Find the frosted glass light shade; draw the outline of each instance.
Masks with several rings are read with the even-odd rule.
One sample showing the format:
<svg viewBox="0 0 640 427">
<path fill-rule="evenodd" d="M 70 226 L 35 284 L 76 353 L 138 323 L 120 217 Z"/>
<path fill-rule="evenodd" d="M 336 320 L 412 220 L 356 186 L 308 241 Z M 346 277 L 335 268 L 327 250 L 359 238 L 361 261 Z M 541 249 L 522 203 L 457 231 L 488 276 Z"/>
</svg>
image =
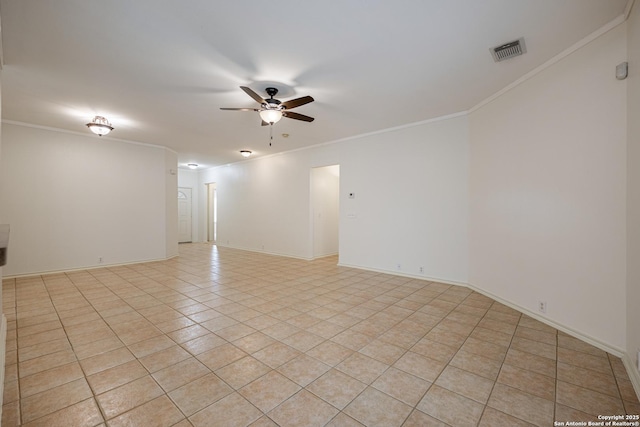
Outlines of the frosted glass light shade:
<svg viewBox="0 0 640 427">
<path fill-rule="evenodd" d="M 114 129 L 111 125 L 107 119 L 101 116 L 95 116 L 92 122 L 85 124 L 92 132 L 100 136 L 106 135 Z"/>
<path fill-rule="evenodd" d="M 266 109 L 268 110 L 263 110 L 259 113 L 262 120 L 268 123 L 273 124 L 278 122 L 282 117 L 282 112 L 278 110 L 272 110 Z"/>
</svg>

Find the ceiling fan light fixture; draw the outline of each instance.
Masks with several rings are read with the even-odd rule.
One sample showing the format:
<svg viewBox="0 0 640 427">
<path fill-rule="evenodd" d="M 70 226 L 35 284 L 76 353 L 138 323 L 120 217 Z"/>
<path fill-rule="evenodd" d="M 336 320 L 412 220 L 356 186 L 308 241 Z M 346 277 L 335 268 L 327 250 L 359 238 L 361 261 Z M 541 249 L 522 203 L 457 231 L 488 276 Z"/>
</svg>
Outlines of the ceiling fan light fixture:
<svg viewBox="0 0 640 427">
<path fill-rule="evenodd" d="M 92 132 L 100 136 L 106 135 L 114 129 L 111 125 L 107 119 L 101 116 L 95 116 L 92 122 L 85 124 Z"/>
<path fill-rule="evenodd" d="M 251 156 L 252 155 L 252 151 L 248 150 L 240 150 L 240 154 L 244 157 L 246 158 Z"/>
<path fill-rule="evenodd" d="M 282 111 L 278 110 L 266 109 L 267 110 L 262 110 L 259 112 L 261 119 L 265 122 L 270 124 L 274 124 L 278 122 L 282 117 Z"/>
<path fill-rule="evenodd" d="M 265 99 L 254 91 L 248 87 L 242 86 L 240 88 L 255 101 L 260 104 L 260 108 L 231 108 L 221 107 L 221 110 L 226 110 L 247 111 L 258 112 L 262 120 L 261 126 L 272 125 L 276 123 L 283 117 L 290 119 L 299 120 L 307 122 L 312 122 L 315 118 L 304 115 L 289 110 L 315 101 L 311 96 L 306 96 L 282 102 L 280 100 L 273 98 L 278 92 L 278 88 L 269 87 L 265 90 L 271 98 Z"/>
</svg>

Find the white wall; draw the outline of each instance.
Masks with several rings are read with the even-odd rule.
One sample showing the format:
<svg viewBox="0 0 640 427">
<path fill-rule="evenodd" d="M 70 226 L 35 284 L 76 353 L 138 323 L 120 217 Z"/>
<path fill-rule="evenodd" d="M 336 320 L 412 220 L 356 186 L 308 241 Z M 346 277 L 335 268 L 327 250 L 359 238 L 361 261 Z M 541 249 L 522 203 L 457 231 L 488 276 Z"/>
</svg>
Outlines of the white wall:
<svg viewBox="0 0 640 427">
<path fill-rule="evenodd" d="M 615 80 L 615 66 L 626 59 L 625 25 L 621 25 L 470 114 L 471 151 L 470 176 L 470 255 L 469 284 L 526 309 L 537 312 L 537 303 L 542 300 L 548 303 L 546 315 L 540 315 L 594 340 L 620 350 L 625 349 L 626 192 L 626 82 Z"/>
<path fill-rule="evenodd" d="M 344 157 L 341 163 L 341 189 L 340 260 L 342 264 L 415 276 L 421 276 L 449 282 L 467 283 L 468 257 L 467 234 L 468 212 L 468 126 L 466 117 L 458 117 L 360 138 L 344 145 Z M 355 192 L 355 199 L 346 198 L 349 192 Z"/>
<path fill-rule="evenodd" d="M 636 1 L 628 21 L 628 50 L 629 76 L 627 80 L 627 122 L 628 126 L 627 189 L 628 202 L 627 217 L 628 238 L 627 267 L 627 293 L 626 298 L 627 316 L 626 320 L 627 328 L 627 335 L 628 367 L 631 375 L 635 380 L 636 393 L 640 396 L 640 373 L 637 368 L 637 355 L 640 350 L 640 289 L 640 170 L 640 123 L 638 119 L 640 115 L 640 2 Z"/>
<path fill-rule="evenodd" d="M 169 169 L 177 169 L 176 154 L 163 148 L 120 142 L 113 140 L 4 123 L 2 127 L 3 153 L 0 163 L 0 217 L 11 225 L 11 253 L 3 274 L 7 276 L 98 266 L 98 257 L 103 257 L 103 265 L 125 263 L 166 258 L 177 253 L 177 191 L 176 176 L 169 173 Z"/>
<path fill-rule="evenodd" d="M 340 169 L 339 165 L 333 165 L 311 169 L 311 212 L 313 256 L 314 258 L 337 254 L 339 251 L 339 221 L 340 217 L 339 206 L 339 199 L 340 195 L 339 186 L 339 173 Z"/>
<path fill-rule="evenodd" d="M 204 197 L 204 183 L 216 182 L 218 198 L 218 244 L 310 259 L 313 255 L 311 240 L 310 205 L 310 168 L 335 164 L 340 164 L 340 201 L 339 250 L 340 264 L 461 283 L 467 282 L 467 256 L 468 144 L 467 121 L 466 117 L 456 117 L 366 136 L 333 144 L 246 161 L 200 172 L 201 201 Z M 200 228 L 204 229 L 204 206 L 201 202 Z M 355 199 L 347 199 L 348 192 L 356 193 Z M 395 269 L 399 262 L 402 270 Z"/>
</svg>

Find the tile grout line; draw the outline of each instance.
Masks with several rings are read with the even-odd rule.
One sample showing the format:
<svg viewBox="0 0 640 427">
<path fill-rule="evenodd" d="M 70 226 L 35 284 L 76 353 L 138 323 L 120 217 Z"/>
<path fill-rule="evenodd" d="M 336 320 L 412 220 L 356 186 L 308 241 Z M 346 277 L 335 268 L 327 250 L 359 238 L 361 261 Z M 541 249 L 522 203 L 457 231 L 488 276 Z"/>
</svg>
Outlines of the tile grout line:
<svg viewBox="0 0 640 427">
<path fill-rule="evenodd" d="M 75 348 L 70 342 L 67 329 L 60 315 L 62 307 L 72 307 L 76 296 L 81 296 L 104 323 L 128 352 L 133 353 L 130 346 L 154 339 L 146 337 L 137 341 L 125 344 L 106 319 L 113 316 L 104 317 L 96 308 L 95 301 L 101 297 L 95 297 L 93 291 L 99 289 L 107 289 L 134 312 L 156 329 L 159 333 L 158 337 L 168 338 L 175 346 L 189 353 L 189 359 L 193 359 L 206 367 L 208 372 L 217 376 L 214 371 L 198 359 L 199 353 L 195 353 L 185 347 L 185 343 L 210 335 L 221 339 L 224 345 L 228 344 L 242 351 L 247 356 L 256 359 L 253 354 L 268 346 L 253 350 L 238 347 L 237 342 L 247 336 L 259 333 L 275 340 L 273 344 L 278 343 L 287 346 L 283 338 L 275 338 L 261 331 L 267 328 L 257 329 L 244 322 L 260 316 L 269 316 L 273 311 L 254 310 L 257 305 L 282 303 L 286 309 L 299 302 L 310 308 L 301 314 L 321 308 L 325 308 L 337 301 L 334 297 L 342 294 L 363 300 L 346 308 L 339 309 L 330 317 L 317 317 L 318 321 L 312 324 L 294 323 L 292 319 L 302 314 L 282 318 L 274 317 L 276 324 L 288 325 L 298 330 L 289 336 L 302 332 L 314 335 L 323 340 L 304 351 L 295 349 L 300 354 L 274 368 L 267 364 L 270 369 L 264 374 L 251 380 L 249 384 L 274 371 L 278 372 L 278 368 L 303 355 L 312 358 L 319 363 L 326 363 L 308 353 L 323 344 L 329 342 L 341 345 L 332 339 L 348 330 L 362 334 L 362 330 L 355 331 L 351 329 L 359 325 L 370 327 L 369 332 L 365 333 L 368 342 L 357 350 L 350 349 L 351 354 L 336 364 L 327 364 L 330 369 L 314 379 L 295 393 L 279 403 L 276 407 L 283 404 L 304 390 L 330 405 L 338 411 L 328 422 L 341 414 L 352 417 L 343 411 L 363 394 L 367 389 L 371 388 L 396 401 L 407 404 L 382 390 L 378 389 L 372 385 L 393 367 L 395 363 L 414 349 L 416 345 L 426 338 L 429 333 L 439 326 L 444 326 L 443 321 L 455 313 L 462 315 L 471 315 L 471 313 L 460 309 L 473 293 L 469 293 L 461 300 L 455 301 L 455 306 L 451 308 L 443 315 L 438 315 L 439 319 L 435 324 L 429 324 L 427 329 L 416 334 L 417 338 L 410 344 L 400 346 L 380 338 L 385 334 L 402 323 L 411 321 L 426 327 L 426 323 L 421 323 L 419 317 L 412 318 L 422 308 L 436 300 L 453 302 L 446 298 L 439 298 L 455 287 L 450 286 L 441 291 L 427 302 L 420 302 L 421 308 L 408 308 L 411 304 L 403 306 L 399 304 L 405 301 L 412 301 L 407 298 L 417 294 L 421 288 L 417 288 L 411 285 L 411 280 L 400 281 L 395 278 L 383 274 L 373 276 L 350 274 L 339 278 L 341 270 L 333 269 L 331 273 L 324 273 L 326 265 L 318 266 L 309 271 L 304 269 L 312 263 L 303 265 L 295 263 L 290 273 L 286 274 L 284 279 L 279 282 L 273 279 L 273 271 L 283 270 L 287 268 L 286 263 L 280 263 L 269 272 L 264 281 L 260 280 L 261 276 L 257 270 L 251 270 L 247 272 L 240 266 L 250 257 L 240 257 L 239 261 L 233 262 L 227 272 L 231 272 L 232 276 L 225 276 L 219 275 L 223 284 L 212 281 L 203 270 L 197 270 L 204 265 L 208 265 L 209 277 L 218 271 L 212 260 L 203 263 L 188 259 L 186 263 L 150 263 L 142 265 L 141 268 L 111 269 L 104 269 L 122 280 L 123 286 L 115 290 L 107 282 L 103 282 L 94 274 L 90 274 L 100 286 L 90 284 L 85 287 L 79 282 L 73 282 L 79 278 L 65 274 L 74 287 L 72 292 L 59 291 L 56 283 L 46 283 L 45 277 L 39 276 L 40 280 L 65 334 L 66 339 L 69 343 L 74 354 L 75 361 L 79 364 L 84 378 L 88 382 L 87 373 L 75 353 Z M 365 388 L 349 401 L 342 411 L 323 398 L 310 391 L 308 387 L 332 369 L 342 372 L 337 367 L 354 354 L 365 356 L 384 364 L 386 368 L 373 379 L 365 383 Z M 161 307 L 172 310 L 180 314 L 180 318 L 188 319 L 193 322 L 193 326 L 198 326 L 206 330 L 207 334 L 179 342 L 169 336 L 169 332 L 158 329 L 159 319 L 152 319 L 163 311 L 153 312 L 152 307 Z M 253 332 L 237 338 L 225 338 L 201 325 L 207 320 L 194 320 L 193 316 L 211 310 L 236 321 L 235 325 L 240 325 L 251 328 Z M 409 412 L 400 423 L 405 423 L 414 413 L 428 392 L 443 374 L 452 361 L 479 328 L 488 331 L 493 330 L 480 324 L 484 319 L 489 319 L 488 315 L 497 302 L 493 301 L 489 307 L 484 310 L 484 314 L 474 323 L 453 355 L 449 357 L 434 380 L 422 394 L 415 405 L 409 404 Z M 357 322 L 346 327 L 341 324 L 333 323 L 342 330 L 326 338 L 325 333 L 319 334 L 320 330 L 312 332 L 310 329 L 323 322 L 327 322 L 334 317 L 345 314 L 358 306 L 363 310 L 374 310 L 366 317 L 356 316 Z M 498 372 L 479 417 L 478 422 L 483 419 L 490 398 L 504 369 L 506 357 L 516 339 L 519 328 L 538 330 L 522 323 L 524 317 L 521 312 L 518 317 L 506 348 L 507 353 L 502 357 Z M 383 355 L 372 348 L 367 355 L 361 351 L 374 342 L 378 342 L 403 349 L 394 362 L 390 363 L 377 359 Z M 559 381 L 558 377 L 560 344 L 561 338 L 556 329 L 555 334 L 555 367 L 553 410 L 553 418 L 556 418 L 557 401 Z M 18 353 L 18 305 L 20 299 L 16 290 L 17 283 L 14 279 L 13 284 L 15 296 L 13 302 L 16 321 L 16 368 L 18 393 L 20 397 L 21 386 L 18 368 L 21 362 Z M 157 386 L 162 390 L 162 394 L 175 406 L 182 416 L 184 421 L 189 419 L 183 411 L 153 376 L 149 368 L 142 364 L 147 376 L 151 376 Z M 394 323 L 390 326 L 383 321 L 386 326 L 382 332 L 377 332 L 376 319 L 372 318 L 380 314 L 387 314 Z M 175 301 L 165 302 L 164 298 L 169 298 L 174 294 L 178 294 L 194 303 L 176 308 Z M 239 392 L 245 385 L 236 389 L 219 377 L 221 382 L 227 386 L 249 403 L 268 419 L 272 419 L 263 412 Z M 610 355 L 605 354 L 608 360 L 608 365 L 613 374 L 618 395 L 621 401 L 620 379 L 616 376 L 613 367 L 613 361 Z M 198 304 L 209 307 L 200 311 L 194 311 L 186 315 L 187 310 L 180 309 Z M 92 397 L 102 417 L 107 420 L 101 406 L 97 404 L 97 399 L 94 388 L 88 384 L 92 393 Z M 522 339 L 534 343 L 545 343 L 544 337 L 533 338 L 529 335 L 524 335 Z M 231 311 L 227 310 L 218 312 L 216 308 L 224 306 L 240 305 L 242 309 Z M 156 399 L 155 398 L 114 416 L 116 418 L 139 408 Z M 130 298 L 141 297 L 142 304 L 138 310 L 130 302 Z M 448 319 L 460 325 L 471 325 L 462 317 Z M 31 293 L 28 288 L 23 294 L 22 299 L 35 299 L 36 292 Z M 240 312 L 245 310 L 252 310 L 261 314 L 253 317 L 248 317 Z M 212 301 L 219 298 L 225 301 L 222 305 L 207 305 L 206 301 Z M 406 309 L 409 314 L 402 316 L 398 316 L 403 312 L 389 310 L 394 307 Z M 440 357 L 432 359 L 433 354 L 426 355 L 416 353 L 421 356 L 440 363 Z M 144 298 L 153 299 L 158 305 L 144 305 Z M 24 413 L 19 396 L 17 404 L 22 419 Z M 470 374 L 478 375 L 482 378 L 487 378 L 465 368 L 457 368 Z M 497 345 L 495 341 L 487 341 L 482 338 L 472 337 L 486 343 Z M 440 346 L 455 348 L 448 344 L 435 340 Z M 192 416 L 208 408 L 213 402 L 195 412 Z M 422 379 L 402 369 L 400 371 L 412 377 Z M 538 355 L 527 350 L 520 350 L 532 356 Z M 293 289 L 299 289 L 289 296 L 286 292 Z M 129 295 L 134 289 L 142 295 Z M 266 294 L 275 294 L 274 298 L 267 299 Z M 38 309 L 33 309 L 33 316 L 38 316 Z M 579 353 L 590 354 L 584 350 L 574 350 Z M 448 390 L 457 395 L 468 398 L 460 393 Z M 313 302 L 317 297 L 318 302 L 313 309 Z M 233 363 L 233 361 L 216 369 L 220 369 Z M 349 374 L 343 372 L 346 376 L 358 380 Z M 206 300 L 208 294 L 216 296 Z M 264 299 L 264 303 L 256 304 L 260 299 Z M 385 280 L 368 280 L 378 277 Z M 134 353 L 134 360 L 141 360 Z M 163 274 L 167 279 L 159 281 Z M 335 286 L 327 286 L 328 283 L 335 283 Z M 182 362 L 171 363 L 170 367 Z M 67 407 L 56 409 L 55 413 Z M 330 299 L 322 299 L 326 294 Z M 154 351 L 150 355 L 163 350 Z M 576 365 L 582 369 L 590 369 Z M 235 318 L 233 313 L 239 313 Z M 54 293 L 56 298 L 51 298 Z M 352 292 L 346 292 L 347 288 Z M 359 313 L 365 315 L 365 311 Z M 64 317 L 68 319 L 74 317 Z"/>
<path fill-rule="evenodd" d="M 517 327 L 523 315 L 520 314 L 511 338 L 507 347 L 507 351 L 504 356 L 504 358 L 501 363 L 500 369 L 497 374 L 490 391 L 486 402 L 484 406 L 478 422 L 478 424 L 483 417 L 487 407 L 488 407 L 489 401 L 497 383 L 498 383 L 498 379 L 503 368 L 505 360 L 514 338 L 516 333 Z M 483 317 L 483 319 L 486 318 L 486 313 Z"/>
<path fill-rule="evenodd" d="M 59 321 L 65 334 L 65 336 L 70 345 L 73 352 L 75 360 L 79 367 L 83 375 L 84 380 L 92 394 L 91 398 L 100 412 L 102 419 L 105 424 L 107 419 L 105 414 L 98 402 L 95 393 L 88 380 L 88 377 L 75 351 L 73 344 L 70 339 L 65 325 L 60 316 L 60 313 L 56 305 L 51 298 L 51 294 L 47 287 L 45 278 L 41 276 L 45 287 L 46 288 Z M 90 303 L 79 290 L 77 286 L 66 273 L 64 273 L 68 280 L 72 283 L 75 288 L 90 305 Z M 55 411 L 53 413 L 65 409 L 66 408 L 59 408 Z M 76 402 L 66 407 L 70 407 L 80 402 Z M 42 418 L 52 414 L 52 413 L 43 416 Z"/>
</svg>

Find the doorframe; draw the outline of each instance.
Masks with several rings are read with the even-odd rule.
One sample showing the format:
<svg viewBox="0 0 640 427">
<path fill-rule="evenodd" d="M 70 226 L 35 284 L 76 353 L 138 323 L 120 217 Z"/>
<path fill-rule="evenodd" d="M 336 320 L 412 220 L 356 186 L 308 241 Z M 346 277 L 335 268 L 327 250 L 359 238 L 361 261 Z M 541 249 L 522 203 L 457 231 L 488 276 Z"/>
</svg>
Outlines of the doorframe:
<svg viewBox="0 0 640 427">
<path fill-rule="evenodd" d="M 340 211 L 341 166 L 338 162 L 320 166 L 312 166 L 309 171 L 309 224 L 309 241 L 310 259 L 324 258 L 325 256 L 339 255 L 340 241 L 340 221 L 341 223 Z M 338 172 L 337 177 L 338 185 L 336 197 L 336 201 L 338 205 L 338 209 L 336 221 L 337 244 L 336 253 L 328 254 L 316 254 L 316 240 L 319 236 L 316 236 L 316 214 L 315 210 L 317 207 L 315 203 L 314 175 L 313 171 L 319 169 L 327 168 L 329 167 L 336 167 Z"/>
<path fill-rule="evenodd" d="M 205 241 L 216 245 L 217 237 L 217 218 L 218 214 L 217 209 L 217 182 L 210 182 L 205 184 L 206 194 L 207 195 L 206 200 L 206 236 Z M 213 233 L 211 233 L 211 228 L 213 228 Z"/>
<path fill-rule="evenodd" d="M 193 202 L 193 196 L 194 192 L 192 187 L 186 187 L 180 186 L 177 188 L 178 192 L 185 190 L 189 190 L 190 195 L 189 200 L 190 207 L 189 212 L 190 219 L 189 220 L 190 232 L 189 230 L 190 240 L 186 241 L 181 242 L 179 232 L 178 233 L 178 243 L 190 243 L 194 241 L 193 218 L 193 211 L 194 207 Z M 180 216 L 178 212 L 178 220 L 180 220 Z"/>
</svg>

